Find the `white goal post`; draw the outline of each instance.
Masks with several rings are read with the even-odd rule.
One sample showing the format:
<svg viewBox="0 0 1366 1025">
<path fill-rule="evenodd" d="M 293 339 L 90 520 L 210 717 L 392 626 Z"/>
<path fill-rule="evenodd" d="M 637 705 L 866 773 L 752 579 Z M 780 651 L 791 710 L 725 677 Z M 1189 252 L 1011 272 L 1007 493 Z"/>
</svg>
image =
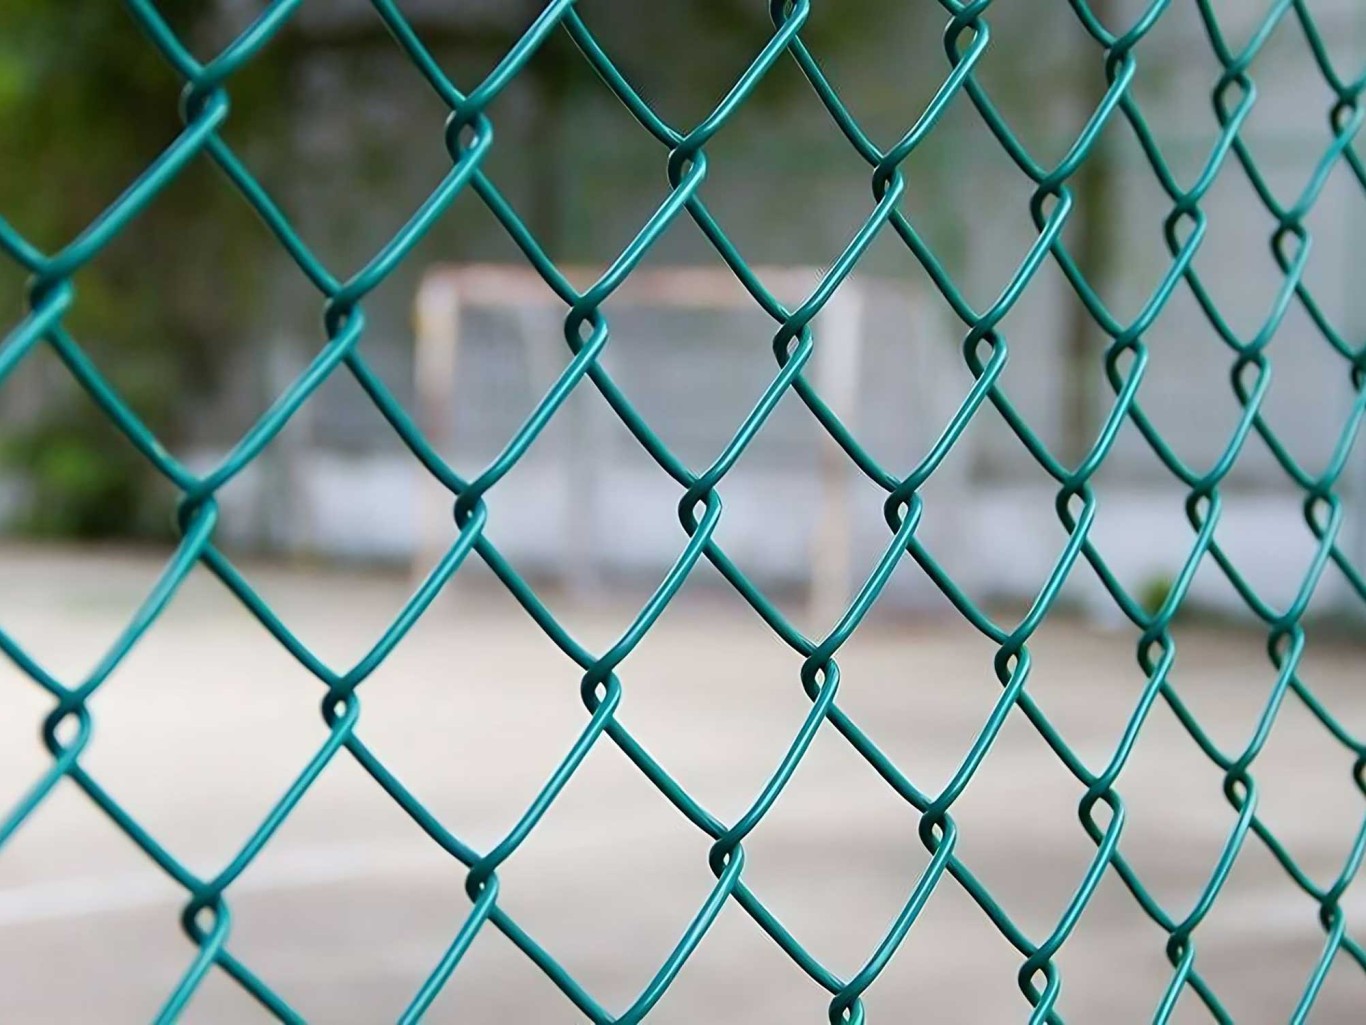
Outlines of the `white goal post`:
<svg viewBox="0 0 1366 1025">
<path fill-rule="evenodd" d="M 531 267 L 484 264 L 436 265 L 425 272 L 416 296 L 414 386 L 418 420 L 431 442 L 445 455 L 455 439 L 455 392 L 469 313 L 474 310 L 562 315 L 566 305 Z M 854 276 L 834 293 L 813 324 L 818 340 L 807 375 L 831 409 L 856 431 L 865 354 L 865 313 L 869 296 L 892 289 L 915 324 L 901 325 L 917 335 L 928 335 L 924 303 L 905 301 L 910 292 L 906 284 Z M 851 593 L 856 569 L 850 506 L 853 464 L 822 430 L 818 511 L 809 538 L 807 587 L 813 614 L 826 624 L 841 610 Z M 612 308 L 637 307 L 646 310 L 755 311 L 755 301 L 728 269 L 691 266 L 645 267 L 634 271 L 611 296 Z M 425 474 L 419 487 L 414 572 L 427 570 L 453 538 L 450 496 Z M 759 267 L 754 271 L 771 293 L 793 309 L 817 287 L 823 272 L 818 267 Z M 552 379 L 565 357 L 563 336 L 543 330 L 521 332 L 525 365 L 541 368 L 539 388 Z M 565 537 L 560 550 L 566 555 L 559 570 L 565 583 L 576 587 L 593 578 L 592 558 L 581 538 Z M 588 288 L 597 276 L 591 268 L 578 267 L 564 271 L 576 288 Z"/>
</svg>

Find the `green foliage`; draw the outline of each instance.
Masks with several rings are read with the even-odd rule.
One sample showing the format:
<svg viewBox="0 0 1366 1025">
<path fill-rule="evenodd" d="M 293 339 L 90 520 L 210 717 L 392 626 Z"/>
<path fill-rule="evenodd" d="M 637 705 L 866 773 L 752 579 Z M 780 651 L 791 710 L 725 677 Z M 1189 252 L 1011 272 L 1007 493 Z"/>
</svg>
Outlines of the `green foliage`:
<svg viewBox="0 0 1366 1025">
<path fill-rule="evenodd" d="M 1165 605 L 1175 585 L 1174 579 L 1168 573 L 1157 573 L 1146 578 L 1139 589 L 1138 596 L 1144 611 L 1151 616 L 1156 615 L 1161 608 Z"/>
<path fill-rule="evenodd" d="M 128 445 L 117 449 L 95 441 L 109 428 L 99 422 L 99 414 L 92 411 L 86 415 L 47 419 L 10 439 L 0 455 L 7 466 L 22 469 L 27 482 L 26 509 L 16 525 L 30 535 L 84 539 L 96 539 L 135 532 L 145 534 L 156 531 L 156 525 L 144 523 L 143 474 L 137 453 Z M 161 529 L 169 534 L 169 519 Z"/>
<path fill-rule="evenodd" d="M 182 129 L 178 111 L 179 81 L 118 3 L 53 4 L 47 0 L 7 0 L 0 8 L 0 215 L 46 252 L 56 252 L 106 207 Z M 243 295 L 255 285 L 262 236 L 246 209 L 202 161 L 147 210 L 130 231 L 75 278 L 77 301 L 63 323 L 156 434 L 173 445 L 185 436 L 183 417 L 196 405 L 182 399 L 210 390 L 230 333 L 243 325 Z M 166 519 L 166 509 L 146 510 L 151 468 L 129 456 L 126 442 L 82 410 L 89 403 L 70 390 L 42 396 L 40 412 L 24 423 L 5 423 L 4 468 L 24 478 L 31 501 L 18 526 L 37 533 L 105 536 L 141 533 Z M 233 91 L 234 114 L 258 129 L 254 99 L 272 88 L 278 68 L 265 59 Z M 167 0 L 159 5 L 192 42 L 207 27 L 216 5 L 193 0 Z M 6 287 L 0 335 L 24 313 L 13 287 Z"/>
</svg>

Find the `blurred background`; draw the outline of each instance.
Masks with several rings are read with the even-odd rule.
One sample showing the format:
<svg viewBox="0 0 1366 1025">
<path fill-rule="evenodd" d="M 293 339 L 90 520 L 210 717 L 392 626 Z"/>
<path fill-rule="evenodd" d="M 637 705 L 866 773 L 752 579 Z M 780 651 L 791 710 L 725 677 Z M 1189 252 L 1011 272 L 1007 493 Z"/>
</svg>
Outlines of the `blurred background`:
<svg viewBox="0 0 1366 1025">
<path fill-rule="evenodd" d="M 72 331 L 171 450 L 210 466 L 315 352 L 322 338 L 319 296 L 206 160 L 199 160 L 80 277 Z M 439 130 L 446 113 L 366 3 L 306 4 L 281 38 L 235 78 L 227 135 L 326 265 L 343 274 L 361 266 L 415 209 L 449 166 Z M 117 5 L 83 4 L 77 12 L 26 0 L 7 6 L 0 85 L 6 127 L 0 200 L 6 217 L 35 244 L 52 249 L 73 236 L 176 134 L 179 82 Z M 594 267 L 612 259 L 666 195 L 665 155 L 598 80 L 564 33 L 556 33 L 496 102 L 489 172 L 557 262 Z M 335 375 L 255 467 L 225 491 L 222 537 L 245 549 L 331 559 L 405 563 L 416 549 L 415 466 L 348 375 Z M 704 198 L 752 265 L 828 266 L 872 209 L 868 171 L 789 60 L 780 64 L 713 144 Z M 168 536 L 170 495 L 47 353 L 37 354 L 6 391 L 2 515 L 7 533 L 96 540 Z M 714 456 L 772 374 L 771 325 L 759 311 L 622 309 L 605 361 L 667 440 L 697 464 Z M 982 309 L 1004 288 L 1036 235 L 1027 207 L 1030 186 L 968 102 L 957 102 L 909 163 L 905 208 L 968 299 Z M 972 383 L 956 349 L 964 331 L 903 245 L 885 231 L 854 277 L 895 284 L 921 317 L 914 332 L 900 312 L 866 323 L 857 419 L 871 451 L 893 468 L 913 466 Z M 1029 539 L 1053 529 L 1052 485 L 995 413 L 985 410 L 949 463 L 954 521 L 973 525 L 942 542 L 955 572 L 1009 597 L 1029 596 L 1051 555 Z M 647 10 L 631 3 L 583 8 L 643 95 L 677 126 L 702 118 L 770 33 L 763 6 L 717 1 Z M 1003 386 L 1051 450 L 1072 459 L 1088 447 L 1113 399 L 1101 365 L 1103 337 L 1054 265 L 1047 262 L 1002 326 L 1014 348 Z M 813 12 L 804 36 L 870 137 L 885 144 L 907 129 L 946 74 L 939 7 L 858 2 Z M 1161 227 L 1170 207 L 1130 130 L 1116 118 L 1077 177 L 1067 244 L 1120 321 L 1132 319 L 1171 264 Z M 1042 165 L 1061 159 L 1106 85 L 1095 47 L 1066 3 L 1027 11 L 1004 7 L 978 76 Z M 485 466 L 566 359 L 555 312 L 511 307 L 469 313 L 444 445 L 464 472 Z M 1179 288 L 1146 339 L 1153 356 L 1140 400 L 1180 457 L 1196 468 L 1213 465 L 1241 412 L 1227 377 L 1234 360 L 1187 288 Z M 1303 189 L 1329 143 L 1331 94 L 1294 17 L 1282 20 L 1251 68 L 1259 96 L 1241 133 L 1276 196 L 1287 202 Z M 1220 131 L 1208 97 L 1221 72 L 1193 4 L 1175 4 L 1145 40 L 1133 89 L 1179 182 L 1196 178 Z M 595 450 L 588 461 L 643 470 L 584 520 L 580 573 L 658 572 L 673 557 L 672 488 L 619 426 L 563 427 L 535 452 L 555 461 L 571 435 Z M 1190 543 L 1181 490 L 1130 425 L 1101 473 L 1106 512 L 1098 529 L 1127 584 L 1157 586 L 1177 570 Z M 368 303 L 364 353 L 395 393 L 412 405 L 415 289 L 435 264 L 525 262 L 477 197 L 467 193 Z M 780 528 L 754 526 L 750 488 L 810 489 L 820 464 L 817 424 L 788 402 L 733 477 L 732 543 L 760 575 L 798 581 L 807 570 L 815 501 L 791 501 Z M 1194 264 L 1233 331 L 1250 338 L 1269 316 L 1281 275 L 1268 244 L 1275 224 L 1232 157 L 1202 204 L 1210 225 Z M 1346 369 L 1297 302 L 1277 333 L 1266 419 L 1307 468 L 1326 463 L 1354 397 Z M 1294 485 L 1255 438 L 1226 484 L 1225 544 L 1252 553 L 1270 594 L 1293 593 L 1310 544 Z M 1326 318 L 1351 339 L 1366 316 L 1348 252 L 1366 217 L 1359 185 L 1338 161 L 1305 223 L 1313 238 L 1305 279 Z M 411 2 L 404 8 L 457 81 L 476 82 L 524 30 L 539 4 Z M 541 571 L 558 571 L 559 537 L 531 516 L 514 474 L 495 528 L 499 545 Z M 253 2 L 163 4 L 200 54 L 215 50 L 256 11 Z M 1359 64 L 1366 17 L 1347 2 L 1314 4 L 1318 27 L 1343 68 Z M 686 218 L 653 248 L 645 267 L 724 265 Z M 1258 4 L 1214 4 L 1235 49 L 1265 14 Z M 1234 610 L 1242 603 L 1214 574 L 1197 582 L 1192 599 Z M 22 274 L 6 262 L 0 296 L 13 323 L 23 312 Z M 559 477 L 541 472 L 530 486 L 551 509 L 569 502 Z M 855 530 L 875 552 L 885 527 L 867 502 Z M 916 382 L 940 407 L 904 400 Z M 1130 17 L 1124 2 L 1108 0 L 1115 23 Z"/>
<path fill-rule="evenodd" d="M 198 159 L 79 275 L 67 326 L 110 382 L 178 457 L 208 471 L 303 369 L 322 343 L 322 298 L 207 159 Z M 98 699 L 100 734 L 84 758 L 208 872 L 232 851 L 322 737 L 315 684 L 211 579 L 199 573 Z M 0 386 L 0 625 L 63 679 L 79 679 L 126 621 L 173 545 L 176 492 L 121 436 L 45 346 Z M 442 105 L 363 0 L 310 3 L 232 82 L 228 139 L 324 264 L 344 277 L 381 248 L 449 170 Z M 220 499 L 219 543 L 338 666 L 361 655 L 455 527 L 429 527 L 420 468 L 351 377 L 336 373 Z M 461 920 L 460 880 L 351 764 L 327 773 L 245 890 L 241 942 L 312 1020 L 392 1021 Z M 473 559 L 366 691 L 375 740 L 485 849 L 505 833 L 582 724 L 575 670 Z M 0 216 L 46 253 L 73 239 L 178 133 L 180 82 L 118 3 L 9 0 L 0 9 Z M 65 784 L 0 858 L 0 1020 L 147 1021 L 191 954 L 174 921 L 180 893 Z M 570 625 L 607 648 L 683 548 L 678 487 L 651 462 L 592 389 L 584 386 L 489 499 L 489 537 Z M 638 993 L 706 892 L 705 843 L 685 826 L 615 751 L 591 764 L 540 854 L 510 864 L 507 891 L 615 1008 Z M 610 263 L 667 195 L 666 157 L 558 31 L 488 109 L 497 135 L 484 167 L 558 264 L 594 268 Z M 799 664 L 704 563 L 639 659 L 638 722 L 726 812 L 742 812 L 800 722 Z M 789 397 L 727 479 L 719 543 L 804 626 L 821 633 L 888 541 L 880 490 L 840 463 L 810 413 Z M 869 173 L 791 60 L 781 61 L 711 144 L 703 198 L 750 265 L 827 268 L 873 210 Z M 767 838 L 773 890 L 847 973 L 857 968 L 925 862 L 912 815 L 834 735 Z M 911 768 L 943 783 L 997 696 L 993 651 L 908 561 L 848 657 L 851 698 Z M 840 294 L 860 297 L 850 427 L 893 473 L 922 459 L 973 384 L 958 349 L 965 329 L 902 242 L 885 230 Z M 754 306 L 612 302 L 605 364 L 650 424 L 696 470 L 716 456 L 773 375 L 772 323 Z M 1037 593 L 1067 539 L 1053 508 L 1057 488 L 995 411 L 986 406 L 925 490 L 924 542 L 966 592 L 1010 621 Z M 1032 187 L 963 96 L 905 164 L 905 211 L 969 301 L 983 309 L 1007 286 L 1037 235 L 1027 208 Z M 987 876 L 1045 936 L 1095 851 L 1074 818 L 1080 789 L 1019 715 L 965 816 Z M 680 129 L 702 120 L 772 34 L 765 2 L 581 0 L 576 9 L 650 105 Z M 568 360 L 557 307 L 509 300 L 466 309 L 449 378 L 427 383 L 437 444 L 468 478 L 491 462 Z M 870 138 L 887 146 L 913 123 L 948 74 L 938 3 L 817 2 L 802 36 Z M 1001 385 L 1045 445 L 1071 465 L 1089 449 L 1114 399 L 1101 362 L 1107 339 L 1049 261 L 1001 325 L 1012 351 Z M 991 43 L 976 75 L 1036 160 L 1056 165 L 1104 95 L 1103 55 L 1068 3 L 993 5 Z M 1119 321 L 1136 316 L 1171 265 L 1161 226 L 1171 207 L 1130 128 L 1116 116 L 1070 185 L 1077 203 L 1063 240 Z M 938 902 L 870 1003 L 871 1020 L 1025 1021 L 1016 954 L 960 890 Z M 1086 566 L 1078 565 L 1040 642 L 1039 695 L 1102 765 L 1142 690 L 1133 630 Z M 1199 893 L 1233 820 L 1216 770 L 1167 712 L 1140 746 L 1129 844 L 1178 909 Z M 1286 1021 L 1323 944 L 1316 909 L 1259 847 L 1208 956 L 1239 1021 Z M 1216 463 L 1243 412 L 1228 377 L 1235 358 L 1187 287 L 1178 287 L 1144 340 L 1152 356 L 1138 399 L 1178 456 L 1201 471 Z M 1122 583 L 1155 609 L 1194 544 L 1182 486 L 1127 423 L 1094 482 L 1100 509 L 1092 537 Z M 1244 744 L 1277 678 L 1260 627 L 1224 574 L 1207 558 L 1183 608 L 1178 676 L 1231 746 Z M 1240 134 L 1278 201 L 1293 204 L 1330 146 L 1333 97 L 1296 17 L 1283 17 L 1249 68 L 1258 97 Z M 410 410 L 421 406 L 414 304 L 423 281 L 471 263 L 525 270 L 525 258 L 469 189 L 366 304 L 365 358 Z M 1132 89 L 1178 182 L 1197 178 L 1221 132 L 1209 97 L 1222 71 L 1194 3 L 1174 2 L 1139 46 Z M 1299 488 L 1254 435 L 1224 484 L 1219 543 L 1269 604 L 1291 603 L 1316 551 Z M 1292 698 L 1276 727 L 1281 819 L 1324 880 L 1339 871 L 1362 817 L 1348 748 Z M 1231 156 L 1201 205 L 1210 223 L 1193 264 L 1230 329 L 1246 340 L 1266 323 L 1284 279 L 1269 244 L 1277 222 Z M 1347 367 L 1300 303 L 1292 301 L 1273 341 L 1265 420 L 1309 473 L 1328 463 L 1356 400 Z M 1068 978 L 1071 1021 L 1148 1021 L 1167 980 L 1164 938 L 1113 879 Z M 695 1022 L 722 991 L 739 1021 L 823 1020 L 823 997 L 737 909 L 659 1020 Z M 1304 279 L 1326 321 L 1360 345 L 1366 314 L 1356 245 L 1366 232 L 1366 193 L 1340 160 L 1303 223 L 1313 241 Z M 522 0 L 409 0 L 399 5 L 455 82 L 472 87 L 514 44 L 544 5 Z M 433 1020 L 571 1021 L 577 1012 L 507 944 L 480 946 Z M 1314 594 L 1305 676 L 1362 735 L 1362 601 L 1331 564 Z M 33 737 L 48 700 L 6 665 L 2 796 L 7 809 L 48 763 Z M 156 6 L 204 60 L 260 13 L 258 0 L 165 0 Z M 1354 0 L 1306 3 L 1344 79 L 1366 63 L 1366 8 Z M 700 231 L 682 217 L 652 249 L 641 270 L 725 267 Z M 1366 454 L 1356 451 L 1343 478 L 1343 552 L 1366 566 Z M 1313 1021 L 1360 1021 L 1366 993 L 1359 966 L 1340 955 Z M 254 1021 L 255 1007 L 220 979 L 191 1006 L 202 1021 Z M 1270 3 L 1210 3 L 1235 52 L 1262 25 Z M 0 326 L 25 316 L 24 272 L 0 258 Z M 1131 25 L 1143 3 L 1091 0 L 1106 25 Z M 815 551 L 845 551 L 823 602 Z M 54 993 L 57 962 L 79 966 L 80 985 Z M 675 870 L 703 888 L 659 893 Z M 1190 996 L 1175 1020 L 1209 1020 Z M 608 853 L 629 822 L 632 854 Z"/>
</svg>

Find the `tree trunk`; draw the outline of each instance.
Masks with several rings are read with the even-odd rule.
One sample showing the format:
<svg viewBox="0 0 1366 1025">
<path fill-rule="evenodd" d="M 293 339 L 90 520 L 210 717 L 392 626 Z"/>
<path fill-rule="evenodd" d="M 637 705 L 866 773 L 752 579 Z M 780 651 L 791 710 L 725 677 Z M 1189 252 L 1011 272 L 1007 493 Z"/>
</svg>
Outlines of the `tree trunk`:
<svg viewBox="0 0 1366 1025">
<path fill-rule="evenodd" d="M 1104 298 L 1110 297 L 1114 266 L 1118 219 L 1121 215 L 1117 208 L 1119 167 L 1112 148 L 1102 134 L 1068 184 L 1074 196 L 1071 238 L 1068 248 L 1083 278 Z M 1091 448 L 1101 420 L 1102 354 L 1107 337 L 1078 297 L 1070 293 L 1063 357 L 1061 438 L 1063 459 L 1071 464 L 1079 462 Z M 1086 98 L 1091 91 L 1086 84 L 1095 73 L 1097 49 L 1090 40 L 1078 63 L 1078 94 Z M 1097 18 L 1114 32 L 1117 27 L 1115 0 L 1091 0 L 1090 6 Z"/>
</svg>

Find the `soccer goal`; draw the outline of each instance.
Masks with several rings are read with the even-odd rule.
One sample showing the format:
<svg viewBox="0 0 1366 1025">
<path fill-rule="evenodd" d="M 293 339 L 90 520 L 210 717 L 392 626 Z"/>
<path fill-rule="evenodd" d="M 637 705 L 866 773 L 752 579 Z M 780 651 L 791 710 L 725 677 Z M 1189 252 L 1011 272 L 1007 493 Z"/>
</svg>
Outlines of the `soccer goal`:
<svg viewBox="0 0 1366 1025">
<path fill-rule="evenodd" d="M 471 448 L 471 436 L 498 418 L 501 403 L 529 402 L 550 388 L 568 356 L 560 325 L 566 310 L 563 302 L 531 267 L 469 264 L 433 266 L 421 279 L 416 302 L 415 402 L 421 424 L 445 456 L 458 456 Z M 939 386 L 957 358 L 951 339 L 914 288 L 902 281 L 855 275 L 841 286 L 812 325 L 818 342 L 806 374 L 828 405 L 861 437 L 878 436 L 890 444 L 931 437 L 941 426 L 947 391 Z M 789 403 L 803 424 L 793 429 L 793 459 L 772 453 L 753 479 L 726 483 L 727 517 L 737 519 L 747 565 L 771 581 L 805 589 L 813 613 L 825 619 L 839 611 L 856 582 L 860 553 L 885 546 L 885 526 L 853 522 L 851 502 L 857 470 L 793 396 Z M 627 376 L 633 393 L 660 394 L 659 408 L 688 410 L 694 426 L 738 425 L 734 410 L 719 410 L 738 345 L 749 345 L 769 361 L 763 375 L 777 373 L 766 344 L 775 327 L 732 273 L 723 267 L 663 266 L 640 269 L 628 277 L 608 303 L 609 320 L 631 325 L 613 357 L 650 351 Z M 678 524 L 660 516 L 632 516 L 617 506 L 633 501 L 644 482 L 630 478 L 637 447 L 602 423 L 612 414 L 599 402 L 596 413 L 572 412 L 559 432 L 559 459 L 536 478 L 537 494 L 508 508 L 554 508 L 573 502 L 572 516 L 544 517 L 519 537 L 516 523 L 500 522 L 499 548 L 542 562 L 567 588 L 590 593 L 610 569 L 658 571 L 678 551 Z M 426 476 L 420 486 L 414 570 L 422 573 L 449 543 L 452 535 L 450 496 Z M 821 280 L 819 267 L 769 266 L 754 269 L 770 292 L 790 308 L 800 304 Z M 871 392 L 898 389 L 895 417 L 862 424 L 857 413 Z M 745 519 L 776 498 L 792 513 L 759 526 Z M 566 272 L 577 289 L 592 284 L 594 271 L 583 266 Z M 545 522 L 566 524 L 546 551 L 529 550 L 531 543 L 547 544 Z M 614 512 L 620 521 L 608 537 L 594 535 L 594 525 L 613 522 Z M 699 451 L 698 470 L 709 456 Z"/>
</svg>

